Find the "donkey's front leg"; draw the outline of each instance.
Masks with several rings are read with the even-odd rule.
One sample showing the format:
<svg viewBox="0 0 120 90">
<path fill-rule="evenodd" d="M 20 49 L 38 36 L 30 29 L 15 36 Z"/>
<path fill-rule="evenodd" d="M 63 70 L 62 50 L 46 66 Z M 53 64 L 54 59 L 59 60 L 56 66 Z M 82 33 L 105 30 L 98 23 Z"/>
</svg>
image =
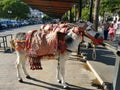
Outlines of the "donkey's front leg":
<svg viewBox="0 0 120 90">
<path fill-rule="evenodd" d="M 68 86 L 65 81 L 65 62 L 68 58 L 69 56 L 66 54 L 61 54 L 60 57 L 60 65 L 59 63 L 60 67 L 59 66 L 60 70 L 58 71 L 60 71 L 61 79 L 61 83 L 63 84 L 63 88 L 67 88 Z"/>
</svg>

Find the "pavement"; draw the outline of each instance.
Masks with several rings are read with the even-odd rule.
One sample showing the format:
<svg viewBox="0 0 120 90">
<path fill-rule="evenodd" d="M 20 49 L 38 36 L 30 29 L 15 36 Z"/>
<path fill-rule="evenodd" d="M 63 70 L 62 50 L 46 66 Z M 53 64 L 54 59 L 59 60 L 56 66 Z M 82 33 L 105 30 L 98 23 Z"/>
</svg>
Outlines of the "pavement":
<svg viewBox="0 0 120 90">
<path fill-rule="evenodd" d="M 110 51 L 105 49 L 97 49 L 98 51 L 97 52 L 97 56 L 96 60 L 88 60 L 87 63 L 94 73 L 99 80 L 101 84 L 108 83 L 112 83 L 113 75 L 114 71 L 115 59 L 115 55 Z M 99 51 L 101 50 L 101 52 Z"/>
<path fill-rule="evenodd" d="M 66 81 L 69 86 L 69 89 L 63 89 L 62 85 L 57 82 L 56 76 L 56 72 L 57 60 L 46 60 L 42 61 L 43 70 L 34 71 L 29 69 L 29 65 L 30 64 L 26 63 L 28 73 L 29 73 L 32 78 L 30 79 L 26 79 L 24 74 L 23 73 L 21 69 L 21 72 L 24 83 L 20 83 L 17 81 L 15 60 L 16 58 L 16 53 L 14 52 L 12 53 L 0 53 L 0 90 L 101 90 L 103 89 L 99 89 L 95 86 L 92 86 L 92 80 L 93 82 L 96 78 L 92 72 L 91 71 L 84 68 L 86 64 L 75 59 L 70 60 L 66 62 L 66 76 L 65 74 Z"/>
<path fill-rule="evenodd" d="M 86 64 L 87 62 L 87 64 L 98 80 L 100 84 L 104 87 L 105 86 L 107 86 L 107 88 L 112 88 L 113 78 L 114 80 L 115 69 L 115 65 L 116 57 L 114 53 L 110 50 L 106 49 L 106 48 L 101 46 L 97 46 L 96 49 L 96 60 L 93 60 L 92 57 L 92 52 L 93 54 L 92 48 L 88 49 L 84 49 L 84 47 L 82 51 L 85 53 L 86 53 L 87 59 Z M 117 48 L 118 42 L 118 40 L 114 41 L 112 41 L 106 40 L 108 41 L 103 41 L 106 43 L 116 48 Z"/>
<path fill-rule="evenodd" d="M 26 64 L 28 72 L 31 75 L 32 79 L 26 79 L 24 73 L 23 75 L 23 71 L 22 74 L 21 72 L 24 83 L 20 83 L 17 81 L 16 70 L 16 53 L 9 50 L 5 53 L 1 51 L 0 54 L 0 90 L 65 90 L 67 89 L 63 89 L 61 84 L 57 83 L 56 78 L 56 69 L 57 61 L 53 59 L 51 60 L 42 60 L 43 70 L 35 71 L 29 69 L 29 66 L 28 61 Z M 91 71 L 85 62 L 82 62 L 82 60 L 80 57 L 76 57 L 74 54 L 67 62 L 66 60 L 66 73 L 65 77 L 68 85 L 69 85 L 69 89 L 66 90 L 104 90 L 97 84 L 97 78 L 95 74 Z M 18 32 L 28 32 L 26 31 L 32 30 L 39 29 L 39 25 L 34 25 L 32 26 L 27 26 L 19 28 L 12 29 L 0 31 L 0 33 L 4 34 L 5 33 L 9 33 L 13 34 L 13 36 Z M 97 57 L 96 63 L 97 62 L 98 67 L 100 67 L 98 64 L 101 63 L 103 64 L 104 63 L 100 61 L 101 59 Z M 109 55 L 114 55 L 108 51 L 105 52 L 106 56 L 107 57 L 109 53 Z M 96 61 L 90 60 L 87 61 L 91 62 L 95 62 Z M 113 68 L 113 64 L 111 62 L 110 68 L 111 70 L 111 65 Z M 101 67 L 100 70 L 99 71 L 105 68 L 106 67 Z M 98 50 L 97 52 L 101 53 L 104 55 L 103 53 Z M 109 61 L 110 57 L 109 56 L 109 60 L 108 57 L 107 60 L 105 62 Z M 8 37 L 8 44 L 10 39 Z M 103 57 L 104 56 L 100 55 L 101 56 Z M 90 51 L 92 50 L 87 50 Z M 110 61 L 112 61 L 111 59 Z"/>
</svg>

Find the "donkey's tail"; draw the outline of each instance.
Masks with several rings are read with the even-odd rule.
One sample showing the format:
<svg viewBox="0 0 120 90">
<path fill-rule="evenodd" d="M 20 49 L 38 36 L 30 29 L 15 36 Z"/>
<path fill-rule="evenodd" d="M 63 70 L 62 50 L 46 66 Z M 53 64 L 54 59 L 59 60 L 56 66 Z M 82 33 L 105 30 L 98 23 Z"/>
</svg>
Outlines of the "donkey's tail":
<svg viewBox="0 0 120 90">
<path fill-rule="evenodd" d="M 10 47 L 15 50 L 15 45 L 14 40 L 11 40 L 10 43 Z"/>
</svg>

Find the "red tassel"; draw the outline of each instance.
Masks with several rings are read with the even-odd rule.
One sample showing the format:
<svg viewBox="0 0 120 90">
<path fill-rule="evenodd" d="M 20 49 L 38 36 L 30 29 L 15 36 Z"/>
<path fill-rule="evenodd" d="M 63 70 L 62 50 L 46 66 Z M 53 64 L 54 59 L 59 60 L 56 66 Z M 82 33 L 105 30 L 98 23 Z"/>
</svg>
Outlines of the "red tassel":
<svg viewBox="0 0 120 90">
<path fill-rule="evenodd" d="M 29 57 L 28 60 L 29 58 L 30 69 L 33 70 L 42 70 L 41 62 L 40 59 L 42 58 L 38 57 Z"/>
</svg>

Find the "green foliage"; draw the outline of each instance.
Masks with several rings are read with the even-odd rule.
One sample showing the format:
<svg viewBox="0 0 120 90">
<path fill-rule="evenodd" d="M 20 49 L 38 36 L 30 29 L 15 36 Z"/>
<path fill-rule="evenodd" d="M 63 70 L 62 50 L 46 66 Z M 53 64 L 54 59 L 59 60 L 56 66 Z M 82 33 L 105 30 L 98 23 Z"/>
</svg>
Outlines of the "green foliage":
<svg viewBox="0 0 120 90">
<path fill-rule="evenodd" d="M 68 21 L 68 17 L 67 14 L 64 14 L 62 17 L 63 22 L 64 21 Z"/>
<path fill-rule="evenodd" d="M 52 20 L 52 18 L 47 15 L 46 14 L 43 18 L 43 20 Z"/>
<path fill-rule="evenodd" d="M 28 5 L 24 3 L 19 0 L 4 0 L 0 2 L 0 14 L 1 12 L 0 17 L 7 18 L 21 19 L 23 19 L 27 18 L 30 12 Z"/>
<path fill-rule="evenodd" d="M 120 11 L 120 0 L 102 0 L 100 6 L 100 12 L 101 16 L 104 12 L 114 13 Z"/>
<path fill-rule="evenodd" d="M 89 7 L 85 7 L 84 9 L 83 7 L 82 14 L 82 19 L 85 20 L 89 20 Z"/>
</svg>

